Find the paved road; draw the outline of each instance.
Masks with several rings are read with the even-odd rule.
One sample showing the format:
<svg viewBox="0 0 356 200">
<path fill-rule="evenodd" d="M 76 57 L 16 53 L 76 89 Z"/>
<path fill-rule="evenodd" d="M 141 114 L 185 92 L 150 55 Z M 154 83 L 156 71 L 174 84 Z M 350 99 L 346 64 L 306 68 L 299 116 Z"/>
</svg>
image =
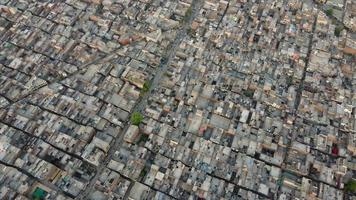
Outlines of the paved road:
<svg viewBox="0 0 356 200">
<path fill-rule="evenodd" d="M 153 94 L 155 88 L 158 88 L 163 76 L 167 70 L 170 63 L 174 58 L 179 46 L 187 34 L 187 30 L 189 29 L 190 25 L 203 4 L 203 1 L 199 0 L 195 0 L 192 4 L 192 15 L 185 21 L 183 21 L 182 27 L 177 34 L 175 39 L 167 50 L 159 66 L 155 70 L 153 74 L 154 76 L 151 82 L 151 86 L 148 92 L 143 95 L 139 100 L 133 109 L 132 113 L 135 112 L 140 112 L 142 113 L 147 105 L 147 100 L 149 96 Z M 93 178 L 89 183 L 87 187 L 76 199 L 84 199 L 82 200 L 88 199 L 88 196 L 93 189 L 100 175 L 106 167 L 112 158 L 115 152 L 118 150 L 122 143 L 124 134 L 130 125 L 129 121 L 124 124 L 124 128 L 121 134 L 115 139 L 115 143 L 111 145 L 107 156 L 104 160 L 99 166 L 96 174 Z"/>
<path fill-rule="evenodd" d="M 307 54 L 305 68 L 304 66 L 302 78 L 298 86 L 297 91 L 296 98 L 294 104 L 292 116 L 296 117 L 299 106 L 301 101 L 303 89 L 304 89 L 304 85 L 306 74 L 307 69 L 309 65 L 310 57 L 310 55 L 312 51 L 313 43 L 313 39 L 316 28 L 317 20 L 317 18 L 319 11 L 318 12 L 315 16 L 313 24 L 312 31 L 310 34 L 309 39 L 308 51 Z M 290 150 L 292 144 L 292 140 L 293 142 L 297 136 L 297 132 L 294 131 L 289 139 L 290 139 L 286 145 L 286 151 L 287 151 L 282 163 L 286 163 L 287 156 Z M 275 194 L 275 198 L 277 198 L 282 192 L 282 188 L 278 184 L 277 189 L 277 190 Z M 290 171 L 285 169 L 282 169 L 283 172 L 287 172 L 292 173 L 294 173 Z M 283 176 L 282 174 L 281 178 L 282 180 Z"/>
</svg>

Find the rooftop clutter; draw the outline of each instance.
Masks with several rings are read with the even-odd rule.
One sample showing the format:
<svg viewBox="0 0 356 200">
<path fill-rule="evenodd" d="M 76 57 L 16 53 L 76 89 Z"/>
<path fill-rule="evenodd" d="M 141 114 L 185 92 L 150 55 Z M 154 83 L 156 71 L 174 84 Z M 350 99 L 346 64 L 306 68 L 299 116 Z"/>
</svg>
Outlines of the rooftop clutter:
<svg viewBox="0 0 356 200">
<path fill-rule="evenodd" d="M 355 178 L 354 169 L 356 117 L 355 66 L 355 3 L 351 1 L 305 1 L 253 0 L 235 1 L 213 0 L 200 1 L 190 0 L 168 1 L 161 0 L 119 1 L 102 0 L 30 1 L 0 0 L 0 199 L 7 199 L 157 199 L 328 199 L 346 199 L 353 193 L 345 187 Z"/>
</svg>

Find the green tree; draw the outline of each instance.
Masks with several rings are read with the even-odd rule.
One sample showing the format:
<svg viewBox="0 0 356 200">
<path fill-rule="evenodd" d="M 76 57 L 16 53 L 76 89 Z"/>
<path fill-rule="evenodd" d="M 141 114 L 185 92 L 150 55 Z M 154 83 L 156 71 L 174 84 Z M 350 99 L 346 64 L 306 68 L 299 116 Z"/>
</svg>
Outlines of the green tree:
<svg viewBox="0 0 356 200">
<path fill-rule="evenodd" d="M 351 180 L 347 182 L 345 186 L 345 190 L 352 193 L 356 192 L 356 181 L 353 179 L 351 179 Z"/>
<path fill-rule="evenodd" d="M 134 112 L 131 116 L 131 122 L 133 125 L 137 125 L 137 126 L 142 122 L 144 118 L 142 114 L 138 112 Z"/>
<path fill-rule="evenodd" d="M 140 144 L 141 142 L 146 143 L 148 141 L 149 137 L 149 135 L 145 134 L 141 134 L 141 135 L 138 141 L 137 140 L 137 144 Z"/>
<path fill-rule="evenodd" d="M 250 89 L 243 91 L 243 94 L 246 96 L 251 98 L 252 96 L 253 98 L 254 92 L 254 91 Z"/>
<path fill-rule="evenodd" d="M 187 10 L 183 19 L 186 23 L 187 22 L 191 16 L 193 12 L 192 11 L 192 7 L 189 7 Z"/>
<path fill-rule="evenodd" d="M 289 88 L 293 83 L 293 77 L 292 76 L 288 76 L 286 79 L 286 83 Z"/>
<path fill-rule="evenodd" d="M 147 172 L 146 168 L 143 168 L 139 175 L 139 177 L 144 177 L 147 173 Z"/>
<path fill-rule="evenodd" d="M 140 92 L 140 96 L 142 96 L 149 91 L 150 87 L 151 87 L 151 83 L 148 81 L 146 81 L 143 85 L 143 86 Z"/>
<path fill-rule="evenodd" d="M 333 9 L 329 8 L 331 9 L 328 9 L 325 11 L 326 15 L 330 17 L 331 16 L 333 16 Z"/>
<path fill-rule="evenodd" d="M 151 86 L 150 82 L 146 81 L 143 85 L 142 91 L 145 93 L 148 92 Z"/>
<path fill-rule="evenodd" d="M 343 29 L 342 27 L 336 27 L 334 31 L 335 36 L 340 37 L 340 34 Z"/>
<path fill-rule="evenodd" d="M 187 30 L 187 34 L 191 36 L 192 37 L 194 37 L 195 32 L 190 26 Z"/>
</svg>

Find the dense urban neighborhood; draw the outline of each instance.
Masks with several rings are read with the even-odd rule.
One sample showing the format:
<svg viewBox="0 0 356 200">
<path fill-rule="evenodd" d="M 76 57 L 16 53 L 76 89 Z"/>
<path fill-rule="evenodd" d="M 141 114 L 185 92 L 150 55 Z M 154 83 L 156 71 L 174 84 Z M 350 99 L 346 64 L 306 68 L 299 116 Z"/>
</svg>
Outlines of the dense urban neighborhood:
<svg viewBox="0 0 356 200">
<path fill-rule="evenodd" d="M 190 200 L 356 200 L 356 1 L 352 0 L 0 0 L 0 199 L 101 200 L 171 200 L 175 199 Z"/>
</svg>

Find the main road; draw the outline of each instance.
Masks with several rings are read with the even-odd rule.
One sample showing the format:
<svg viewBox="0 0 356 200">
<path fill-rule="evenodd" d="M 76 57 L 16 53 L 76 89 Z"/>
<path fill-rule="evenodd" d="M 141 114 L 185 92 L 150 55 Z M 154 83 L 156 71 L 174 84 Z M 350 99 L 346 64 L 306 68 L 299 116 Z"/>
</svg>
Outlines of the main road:
<svg viewBox="0 0 356 200">
<path fill-rule="evenodd" d="M 138 101 L 134 107 L 131 113 L 138 112 L 142 113 L 147 105 L 147 101 L 150 95 L 152 95 L 155 89 L 159 87 L 162 77 L 168 69 L 169 65 L 175 56 L 179 46 L 183 40 L 187 36 L 187 32 L 192 22 L 196 16 L 203 4 L 203 0 L 193 0 L 191 7 L 192 12 L 181 23 L 176 37 L 164 54 L 158 67 L 154 70 L 149 91 L 144 94 Z M 96 174 L 91 180 L 88 184 L 86 188 L 77 198 L 83 200 L 87 199 L 90 194 L 94 189 L 96 183 L 101 174 L 105 169 L 108 164 L 113 157 L 114 153 L 119 149 L 123 141 L 124 134 L 130 125 L 130 121 L 127 121 L 124 125 L 123 131 L 118 136 L 115 140 L 114 144 L 111 145 L 107 155 L 103 162 L 98 166 Z"/>
</svg>

